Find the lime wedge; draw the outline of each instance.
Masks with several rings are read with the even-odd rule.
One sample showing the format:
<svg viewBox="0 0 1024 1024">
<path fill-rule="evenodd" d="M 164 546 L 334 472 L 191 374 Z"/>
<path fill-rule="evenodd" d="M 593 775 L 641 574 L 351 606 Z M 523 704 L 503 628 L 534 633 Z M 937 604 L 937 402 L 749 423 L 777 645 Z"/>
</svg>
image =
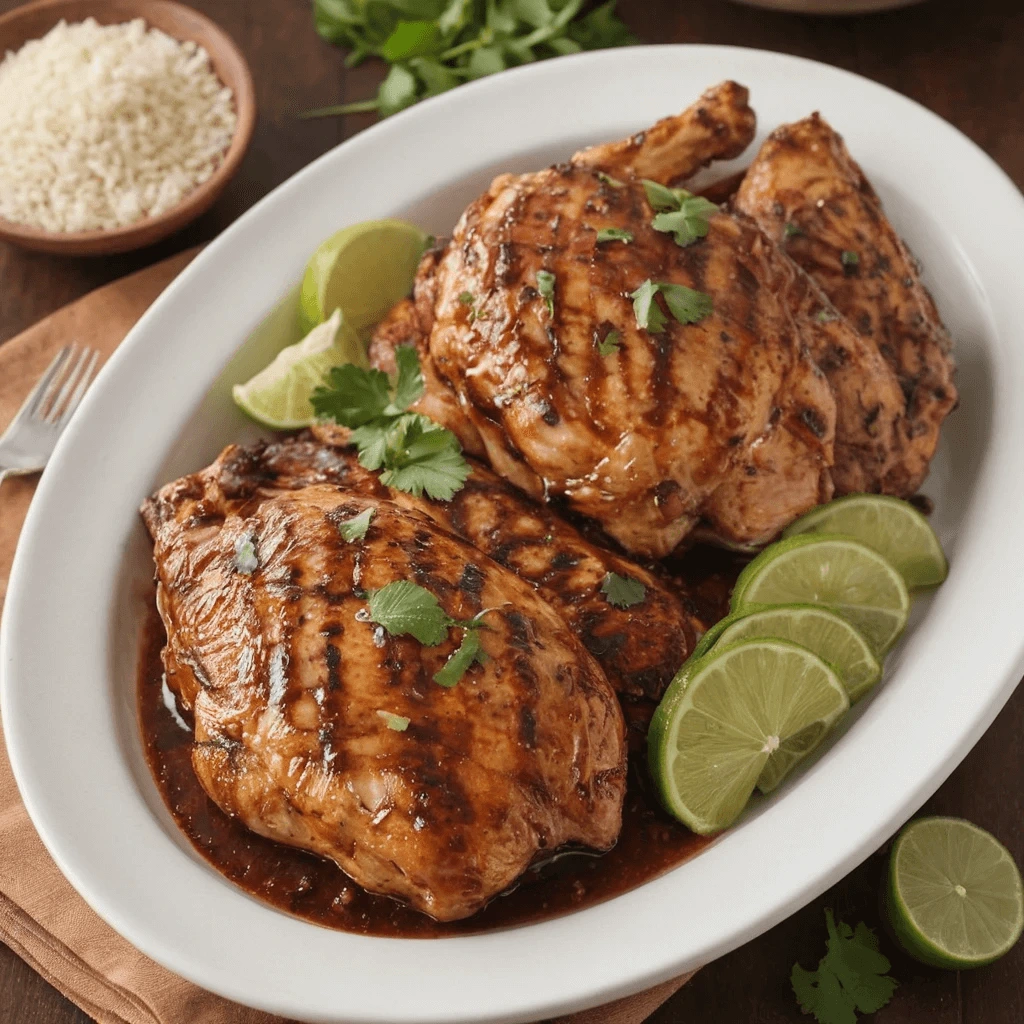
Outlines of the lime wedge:
<svg viewBox="0 0 1024 1024">
<path fill-rule="evenodd" d="M 1017 942 L 1024 928 L 1024 889 L 1019 871 L 1009 851 L 989 833 L 962 819 L 935 817 L 916 820 L 906 826 L 895 840 L 890 856 L 886 905 L 896 938 L 909 954 L 928 965 L 958 970 L 986 965 L 1001 957 Z"/>
<path fill-rule="evenodd" d="M 232 395 L 237 405 L 257 422 L 276 430 L 298 429 L 310 425 L 316 418 L 310 400 L 313 390 L 323 383 L 330 367 L 352 362 L 366 368 L 368 362 L 362 342 L 356 333 L 345 322 L 339 309 L 328 320 L 313 330 L 300 342 L 283 349 L 269 365 L 246 383 L 233 387 Z"/>
<path fill-rule="evenodd" d="M 414 225 L 398 220 L 378 220 L 358 223 L 341 230 L 320 245 L 307 265 L 301 288 L 299 313 L 300 325 L 304 333 L 321 323 L 336 309 L 341 309 L 349 325 L 357 332 L 363 332 L 380 322 L 395 304 L 411 292 L 416 269 L 430 237 Z"/>
<path fill-rule="evenodd" d="M 798 535 L 779 542 L 766 549 L 742 571 L 732 595 L 733 611 L 753 610 L 760 606 L 805 603 L 823 605 L 838 613 L 856 627 L 878 658 L 895 642 L 905 627 L 910 608 L 910 598 L 901 574 L 884 558 L 873 549 L 848 537 L 816 533 Z"/>
<path fill-rule="evenodd" d="M 685 666 L 667 691 L 652 720 L 648 738 L 648 763 L 666 809 L 700 835 L 714 833 L 727 828 L 741 813 L 756 786 L 768 793 L 819 744 L 850 705 L 845 690 L 835 673 L 813 652 L 783 640 L 754 640 L 715 649 L 708 655 Z"/>
<path fill-rule="evenodd" d="M 727 617 L 706 633 L 693 655 L 701 655 L 717 644 L 727 645 L 749 639 L 770 638 L 789 640 L 814 652 L 833 669 L 842 682 L 852 703 L 862 697 L 881 677 L 881 665 L 860 633 L 844 618 L 824 607 L 807 604 L 796 604 L 773 607 L 751 612 L 741 612 Z"/>
<path fill-rule="evenodd" d="M 879 552 L 902 573 L 908 588 L 913 589 L 937 585 L 948 575 L 948 564 L 937 536 L 925 517 L 909 503 L 893 497 L 871 494 L 857 494 L 845 497 L 814 509 L 789 526 L 783 535 L 791 536 L 810 532 L 840 534 L 851 536 Z"/>
</svg>

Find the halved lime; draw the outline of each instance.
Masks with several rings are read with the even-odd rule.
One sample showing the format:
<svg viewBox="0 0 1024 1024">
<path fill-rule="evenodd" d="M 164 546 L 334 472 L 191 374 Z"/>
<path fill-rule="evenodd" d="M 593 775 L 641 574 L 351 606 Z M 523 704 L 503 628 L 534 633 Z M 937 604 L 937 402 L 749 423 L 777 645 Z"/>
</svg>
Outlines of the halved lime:
<svg viewBox="0 0 1024 1024">
<path fill-rule="evenodd" d="M 308 262 L 301 288 L 299 318 L 304 333 L 325 320 L 336 309 L 340 308 L 350 326 L 360 333 L 380 322 L 393 306 L 411 292 L 416 269 L 430 237 L 414 225 L 398 220 L 377 220 L 358 223 L 341 230 L 321 244 Z"/>
<path fill-rule="evenodd" d="M 826 606 L 852 623 L 868 643 L 876 657 L 882 655 L 903 631 L 909 614 L 910 598 L 901 574 L 883 557 L 870 547 L 845 536 L 813 533 L 798 535 L 781 541 L 767 548 L 742 571 L 732 595 L 733 611 L 753 610 L 760 606 L 809 603 Z"/>
<path fill-rule="evenodd" d="M 666 808 L 696 833 L 707 834 L 724 830 L 740 815 L 755 787 L 770 793 L 792 769 L 818 745 L 849 706 L 846 692 L 836 674 L 817 656 L 803 647 L 783 640 L 753 640 L 719 648 L 684 667 L 666 693 L 653 718 L 648 737 L 649 766 Z"/>
<path fill-rule="evenodd" d="M 811 532 L 847 535 L 857 539 L 880 553 L 901 572 L 908 587 L 912 589 L 936 585 L 942 582 L 948 574 L 948 564 L 937 536 L 925 517 L 909 503 L 894 497 L 872 494 L 857 494 L 845 497 L 816 508 L 791 524 L 783 534 L 789 536 Z"/>
<path fill-rule="evenodd" d="M 331 367 L 347 363 L 368 366 L 365 350 L 359 337 L 345 321 L 339 309 L 328 320 L 314 329 L 300 342 L 283 349 L 269 365 L 246 383 L 235 386 L 232 390 L 233 399 L 245 412 L 259 423 L 276 430 L 298 429 L 310 425 L 316 418 L 310 400 L 313 390 L 323 383 Z"/>
<path fill-rule="evenodd" d="M 1017 942 L 1024 928 L 1024 891 L 1020 873 L 1009 851 L 991 834 L 960 818 L 930 817 L 911 822 L 899 833 L 890 855 L 886 905 L 896 937 L 907 952 L 928 965 L 957 970 L 986 965 L 1001 957 Z"/>
<path fill-rule="evenodd" d="M 697 657 L 718 644 L 726 645 L 749 639 L 772 638 L 788 640 L 801 645 L 816 654 L 834 670 L 844 685 L 851 703 L 863 696 L 881 677 L 881 665 L 860 633 L 844 618 L 824 607 L 808 604 L 794 604 L 736 613 L 727 617 L 706 633 L 693 654 Z"/>
</svg>

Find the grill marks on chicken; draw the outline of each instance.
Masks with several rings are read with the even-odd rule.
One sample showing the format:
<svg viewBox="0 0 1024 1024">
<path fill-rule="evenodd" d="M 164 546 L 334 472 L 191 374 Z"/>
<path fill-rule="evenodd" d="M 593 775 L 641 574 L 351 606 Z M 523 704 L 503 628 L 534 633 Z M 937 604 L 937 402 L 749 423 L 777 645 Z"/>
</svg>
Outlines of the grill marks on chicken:
<svg viewBox="0 0 1024 1024">
<path fill-rule="evenodd" d="M 569 842 L 606 850 L 618 835 L 625 782 L 623 719 L 614 694 L 600 669 L 569 629 L 530 585 L 418 513 L 321 483 L 274 495 L 225 494 L 223 473 L 206 471 L 168 485 L 142 508 L 155 547 L 159 608 L 169 635 L 164 655 L 168 683 L 195 719 L 194 769 L 212 799 L 259 834 L 329 857 L 369 891 L 393 895 L 442 921 L 469 916 L 514 881 L 535 857 Z M 409 636 L 394 637 L 365 620 L 366 592 L 397 580 L 414 580 L 434 593 L 449 616 L 464 620 L 490 607 L 481 639 L 491 659 L 471 669 L 454 689 L 441 688 L 432 679 L 459 643 L 459 629 L 438 647 L 425 647 Z M 364 542 L 347 544 L 336 525 L 369 508 L 375 512 Z M 259 562 L 252 572 L 239 571 L 236 551 L 250 542 Z M 389 729 L 379 710 L 409 718 L 406 732 Z"/>
<path fill-rule="evenodd" d="M 435 523 L 472 543 L 478 550 L 523 578 L 557 611 L 599 663 L 617 693 L 657 700 L 694 647 L 698 626 L 676 591 L 661 575 L 588 541 L 549 507 L 533 501 L 475 461 L 466 485 L 446 503 L 384 487 L 377 474 L 365 470 L 348 444 L 347 430 L 319 424 L 308 434 L 246 448 L 231 445 L 205 473 L 232 510 L 251 502 L 312 485 L 330 483 L 362 496 L 389 500 L 404 508 L 429 516 Z M 638 579 L 645 587 L 644 600 L 626 610 L 609 604 L 600 587 L 609 572 Z"/>
<path fill-rule="evenodd" d="M 949 338 L 931 298 L 921 282 L 918 265 L 886 217 L 878 197 L 837 133 L 817 114 L 774 131 L 762 147 L 737 194 L 736 207 L 752 216 L 816 282 L 858 335 L 856 345 L 848 331 L 815 354 L 835 389 L 840 413 L 838 452 L 850 451 L 836 466 L 839 490 L 878 490 L 902 496 L 910 496 L 923 480 L 937 445 L 941 423 L 957 403 Z"/>
<path fill-rule="evenodd" d="M 698 523 L 728 545 L 754 545 L 767 541 L 799 514 L 829 497 L 835 410 L 828 384 L 820 374 L 776 288 L 796 271 L 752 223 L 724 214 L 712 216 L 708 236 L 685 249 L 651 225 L 654 214 L 637 179 L 615 187 L 587 166 L 567 165 L 530 175 L 501 177 L 465 213 L 436 269 L 436 301 L 429 349 L 434 367 L 483 441 L 489 463 L 498 473 L 535 497 L 563 496 L 574 510 L 593 519 L 628 550 L 655 558 L 669 553 Z M 682 325 L 670 317 L 660 335 L 638 326 L 630 296 L 646 279 L 683 285 L 711 295 L 715 312 L 698 324 Z M 632 242 L 597 243 L 602 227 L 629 231 Z M 619 351 L 602 357 L 597 346 L 613 330 L 620 334 Z M 538 286 L 544 272 L 554 275 L 553 312 Z"/>
</svg>

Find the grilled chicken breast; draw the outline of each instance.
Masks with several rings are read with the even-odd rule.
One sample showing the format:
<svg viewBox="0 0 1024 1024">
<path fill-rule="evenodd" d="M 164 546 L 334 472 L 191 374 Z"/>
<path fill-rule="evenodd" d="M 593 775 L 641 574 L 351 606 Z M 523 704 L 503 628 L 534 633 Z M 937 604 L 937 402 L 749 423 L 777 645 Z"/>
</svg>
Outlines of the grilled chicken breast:
<svg viewBox="0 0 1024 1024">
<path fill-rule="evenodd" d="M 735 207 L 754 218 L 816 282 L 849 326 L 830 328 L 839 336 L 818 342 L 814 353 L 835 391 L 838 409 L 836 485 L 839 491 L 874 490 L 901 496 L 911 496 L 923 480 L 937 445 L 940 426 L 957 401 L 950 341 L 932 299 L 921 282 L 918 265 L 886 217 L 881 202 L 840 137 L 817 113 L 805 119 L 776 129 L 765 142 L 737 192 Z"/>
<path fill-rule="evenodd" d="M 679 588 L 659 574 L 588 541 L 547 506 L 531 500 L 476 461 L 464 487 L 447 503 L 416 496 L 384 486 L 377 475 L 361 467 L 343 428 L 318 424 L 312 432 L 250 447 L 230 446 L 206 473 L 236 506 L 316 484 L 330 483 L 366 497 L 381 498 L 427 516 L 529 582 L 562 617 L 600 665 L 618 693 L 657 700 L 692 650 L 700 627 L 678 595 Z M 611 605 L 601 588 L 610 572 L 640 581 L 645 589 L 643 600 L 625 610 Z"/>
<path fill-rule="evenodd" d="M 624 725 L 616 697 L 601 670 L 569 628 L 531 585 L 417 512 L 322 483 L 266 497 L 245 487 L 233 493 L 231 481 L 218 468 L 170 483 L 142 507 L 157 563 L 158 606 L 169 636 L 164 656 L 168 684 L 195 719 L 194 770 L 207 793 L 221 808 L 264 836 L 329 857 L 365 889 L 394 896 L 441 921 L 469 916 L 513 882 L 535 858 L 568 843 L 606 850 L 618 836 L 625 783 Z M 464 621 L 489 608 L 481 638 L 489 660 L 471 668 L 453 689 L 442 688 L 433 679 L 460 641 L 457 627 L 439 646 L 429 647 L 406 635 L 394 636 L 366 619 L 367 593 L 398 580 L 414 580 L 435 594 L 447 615 Z M 337 526 L 368 509 L 374 514 L 364 540 L 347 544 Z"/>
<path fill-rule="evenodd" d="M 712 217 L 707 237 L 685 248 L 652 226 L 654 215 L 640 178 L 650 175 L 665 183 L 688 176 L 714 157 L 736 155 L 751 138 L 754 124 L 744 89 L 728 82 L 706 94 L 693 108 L 632 139 L 578 153 L 571 163 L 526 176 L 503 175 L 465 212 L 444 252 L 429 255 L 420 270 L 414 301 L 401 307 L 382 325 L 372 355 L 381 366 L 389 342 L 415 331 L 429 392 L 418 408 L 453 430 L 470 452 L 482 453 L 498 474 L 536 498 L 558 497 L 592 520 L 631 553 L 660 558 L 697 527 L 724 544 L 745 547 L 766 543 L 799 514 L 831 496 L 835 405 L 827 382 L 813 362 L 799 323 L 781 296 L 798 272 L 753 222 L 723 212 Z M 698 323 L 684 324 L 669 315 L 661 332 L 639 326 L 631 295 L 647 281 L 685 286 L 709 294 L 715 310 Z M 598 230 L 628 232 L 628 240 L 598 241 Z M 617 350 L 602 356 L 598 347 L 615 331 Z"/>
</svg>

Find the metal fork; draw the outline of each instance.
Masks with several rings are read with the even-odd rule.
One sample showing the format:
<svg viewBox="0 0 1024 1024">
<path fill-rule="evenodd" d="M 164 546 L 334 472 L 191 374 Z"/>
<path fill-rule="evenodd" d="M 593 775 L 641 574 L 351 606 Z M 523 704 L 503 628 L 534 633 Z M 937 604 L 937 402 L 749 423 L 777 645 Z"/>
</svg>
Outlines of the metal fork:
<svg viewBox="0 0 1024 1024">
<path fill-rule="evenodd" d="M 98 352 L 89 348 L 70 345 L 60 350 L 30 394 L 0 440 L 0 484 L 8 476 L 40 472 L 45 466 L 59 438 L 92 382 L 100 356 Z"/>
</svg>

